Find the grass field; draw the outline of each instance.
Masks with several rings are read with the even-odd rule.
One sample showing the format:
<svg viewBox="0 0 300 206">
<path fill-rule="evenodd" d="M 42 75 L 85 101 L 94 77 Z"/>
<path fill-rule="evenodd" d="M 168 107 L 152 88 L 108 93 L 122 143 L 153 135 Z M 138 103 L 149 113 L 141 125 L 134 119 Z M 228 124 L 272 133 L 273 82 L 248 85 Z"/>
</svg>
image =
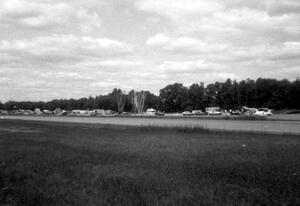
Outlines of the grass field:
<svg viewBox="0 0 300 206">
<path fill-rule="evenodd" d="M 300 114 L 276 114 L 271 116 L 268 118 L 271 120 L 289 120 L 300 121 Z"/>
<path fill-rule="evenodd" d="M 0 120 L 0 205 L 217 205 L 300 205 L 300 135 L 282 135 L 256 134 L 236 132 L 217 132 L 200 129 L 186 129 L 103 125 L 95 124 L 43 122 L 12 120 Z"/>
<path fill-rule="evenodd" d="M 183 128 L 202 128 L 214 130 L 225 131 L 238 131 L 263 133 L 282 134 L 289 134 L 300 135 L 300 121 L 288 120 L 281 121 L 279 120 L 270 121 L 268 120 L 260 121 L 262 120 L 247 120 L 217 119 L 219 118 L 214 119 L 182 118 L 165 118 L 157 117 L 153 118 L 149 117 L 87 117 L 65 116 L 0 116 L 0 119 L 13 120 L 30 120 L 38 122 L 45 122 L 78 123 L 101 124 L 119 125 L 126 126 L 140 126 L 144 127 L 150 126 L 154 127 Z"/>
</svg>

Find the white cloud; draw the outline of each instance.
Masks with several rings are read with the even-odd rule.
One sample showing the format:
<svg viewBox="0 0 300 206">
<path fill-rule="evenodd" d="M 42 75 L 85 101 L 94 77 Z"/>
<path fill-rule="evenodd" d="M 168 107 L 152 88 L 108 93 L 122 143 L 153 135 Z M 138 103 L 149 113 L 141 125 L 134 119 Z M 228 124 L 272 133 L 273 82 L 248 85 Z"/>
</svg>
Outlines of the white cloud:
<svg viewBox="0 0 300 206">
<path fill-rule="evenodd" d="M 299 58 L 300 56 L 300 42 L 284 42 L 284 43 L 272 45 L 273 44 L 265 45 L 259 45 L 257 46 L 255 45 L 251 47 L 250 46 L 246 47 L 232 47 L 230 52 L 229 50 L 228 55 L 232 56 L 236 61 L 248 59 L 248 62 L 254 62 L 255 60 L 268 61 L 275 61 L 279 60 L 283 61 L 285 60 L 289 61 L 294 58 Z"/>
<path fill-rule="evenodd" d="M 136 66 L 141 66 L 142 64 L 142 62 L 141 61 L 137 61 L 121 60 L 108 60 L 106 61 L 96 62 L 97 67 L 98 66 L 109 67 L 123 67 L 121 68 L 127 67 L 125 68 Z"/>
<path fill-rule="evenodd" d="M 44 63 L 48 62 L 71 61 L 81 61 L 87 58 L 93 57 L 97 58 L 130 53 L 133 49 L 132 45 L 116 40 L 105 38 L 94 38 L 87 36 L 63 35 L 52 35 L 50 36 L 45 36 L 32 39 L 14 40 L 9 41 L 7 40 L 2 40 L 0 43 L 0 53 L 9 54 L 9 56 L 23 58 L 24 61 L 43 61 Z"/>
<path fill-rule="evenodd" d="M 300 2 L 297 0 L 270 0 L 266 2 L 266 7 L 268 12 L 272 15 L 278 15 L 294 13 L 299 14 L 300 12 Z"/>
<path fill-rule="evenodd" d="M 176 19 L 180 18 L 183 16 L 191 16 L 208 15 L 212 13 L 213 12 L 219 11 L 223 9 L 223 5 L 220 3 L 214 1 L 194 0 L 179 0 L 175 1 L 171 0 L 139 0 L 141 1 L 137 1 L 135 5 L 138 9 L 149 12 L 154 12 L 167 17 L 169 18 Z"/>
<path fill-rule="evenodd" d="M 158 64 L 157 70 L 168 74 L 174 74 L 178 75 L 187 74 L 193 75 L 194 74 L 208 73 L 212 72 L 223 71 L 227 69 L 226 66 L 216 64 L 212 63 L 206 63 L 205 61 L 201 60 L 196 60 L 192 61 L 185 61 L 181 62 L 177 61 L 166 61 L 159 65 Z"/>
<path fill-rule="evenodd" d="M 65 3 L 56 3 L 52 4 L 35 1 L 23 0 L 5 0 L 0 3 L 0 16 L 1 18 L 0 23 L 15 27 L 15 29 L 25 28 L 28 29 L 36 29 L 57 30 L 66 29 L 64 30 L 73 29 L 77 29 L 83 33 L 87 33 L 93 30 L 101 29 L 101 25 L 102 21 L 99 17 L 95 12 L 90 13 L 86 10 L 82 8 L 77 8 Z"/>
<path fill-rule="evenodd" d="M 6 83 L 11 80 L 10 78 L 6 77 L 0 77 L 0 83 Z"/>
<path fill-rule="evenodd" d="M 152 46 L 163 46 L 169 43 L 170 42 L 170 38 L 166 35 L 162 33 L 161 33 L 159 34 L 158 34 L 146 40 L 146 44 Z"/>
<path fill-rule="evenodd" d="M 228 46 L 229 45 L 217 44 L 216 44 L 212 42 L 206 42 L 199 39 L 185 36 L 182 37 L 172 38 L 166 35 L 161 33 L 154 36 L 146 40 L 146 45 L 151 46 L 159 47 L 161 49 L 172 52 L 189 53 L 207 53 L 224 51 Z"/>
<path fill-rule="evenodd" d="M 300 27 L 298 23 L 300 20 L 300 12 L 292 14 L 290 13 L 282 13 L 281 15 L 273 16 L 267 8 L 276 7 L 283 9 L 282 4 L 287 5 L 284 1 L 272 1 L 272 3 L 252 3 L 249 1 L 232 0 L 224 1 L 219 0 L 215 1 L 190 0 L 186 1 L 180 0 L 174 4 L 169 0 L 154 1 L 146 0 L 141 0 L 136 3 L 136 8 L 142 11 L 153 13 L 166 18 L 170 20 L 172 26 L 169 32 L 178 35 L 197 35 L 203 39 L 208 39 L 212 41 L 217 41 L 217 43 L 227 41 L 239 44 L 246 42 L 249 44 L 258 44 L 267 41 L 286 41 L 290 38 L 299 39 L 300 33 Z M 202 9 L 206 10 L 208 8 L 207 13 L 201 11 Z M 190 10 L 185 7 L 191 8 Z"/>
<path fill-rule="evenodd" d="M 115 82 L 110 82 L 104 81 L 106 82 L 94 82 L 90 84 L 91 87 L 100 88 L 98 87 L 103 88 L 103 87 L 106 88 L 110 89 L 117 86 L 121 86 Z"/>
<path fill-rule="evenodd" d="M 148 12 L 153 12 L 165 17 L 169 18 L 176 19 L 189 16 L 207 16 L 214 13 L 222 11 L 228 11 L 232 9 L 250 9 L 254 10 L 265 11 L 271 15 L 280 15 L 294 13 L 299 13 L 300 9 L 300 4 L 299 0 L 267 0 L 263 1 L 259 0 L 253 0 L 249 1 L 241 0 L 213 0 L 209 1 L 205 0 L 178 0 L 174 1 L 170 0 L 138 0 L 135 5 L 137 9 Z"/>
<path fill-rule="evenodd" d="M 91 70 L 91 72 L 100 76 L 115 75 L 124 76 L 124 74 L 129 74 L 137 72 L 142 69 L 145 65 L 141 61 L 135 60 L 125 60 L 115 59 L 107 60 L 103 60 L 93 59 L 95 60 L 90 60 L 79 62 L 73 65 L 72 68 L 78 69 L 79 70 L 83 68 L 88 71 Z"/>
<path fill-rule="evenodd" d="M 182 83 L 186 85 L 190 85 L 190 84 L 203 81 L 207 83 L 211 83 L 215 81 L 223 81 L 227 79 L 227 78 L 238 79 L 242 78 L 239 75 L 232 73 L 232 69 L 222 64 L 213 63 L 209 62 L 206 62 L 202 60 L 193 60 L 189 61 L 165 61 L 157 65 L 151 70 L 156 72 L 152 75 L 161 81 L 167 81 L 171 83 L 178 82 Z M 162 88 L 166 84 L 160 84 Z"/>
</svg>

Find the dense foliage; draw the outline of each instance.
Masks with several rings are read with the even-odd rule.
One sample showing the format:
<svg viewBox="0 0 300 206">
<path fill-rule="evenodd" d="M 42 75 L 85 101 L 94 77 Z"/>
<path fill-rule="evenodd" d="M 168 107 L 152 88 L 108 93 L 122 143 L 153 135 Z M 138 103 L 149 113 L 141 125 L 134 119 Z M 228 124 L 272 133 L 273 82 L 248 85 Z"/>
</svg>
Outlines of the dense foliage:
<svg viewBox="0 0 300 206">
<path fill-rule="evenodd" d="M 179 83 L 170 84 L 160 90 L 159 96 L 153 94 L 145 90 L 146 98 L 144 108 L 153 108 L 161 111 L 170 112 L 180 112 L 186 110 L 200 109 L 203 110 L 208 106 L 218 106 L 224 109 L 238 109 L 242 106 L 257 107 L 268 107 L 274 109 L 300 109 L 300 80 L 298 79 L 292 82 L 285 79 L 281 80 L 260 78 L 256 80 L 249 79 L 238 82 L 229 79 L 224 82 L 216 82 L 205 86 L 204 83 L 196 83 L 187 87 Z M 78 109 L 109 109 L 120 112 L 120 103 L 122 106 L 122 111 L 133 111 L 131 95 L 135 91 L 130 91 L 127 95 L 119 89 L 114 89 L 111 93 L 88 98 L 72 99 L 66 99 L 54 100 L 47 102 L 23 102 L 9 101 L 4 104 L 0 102 L 0 109 L 12 110 L 15 109 L 28 109 L 32 110 L 36 108 L 52 110 L 59 108 L 67 110 Z"/>
</svg>

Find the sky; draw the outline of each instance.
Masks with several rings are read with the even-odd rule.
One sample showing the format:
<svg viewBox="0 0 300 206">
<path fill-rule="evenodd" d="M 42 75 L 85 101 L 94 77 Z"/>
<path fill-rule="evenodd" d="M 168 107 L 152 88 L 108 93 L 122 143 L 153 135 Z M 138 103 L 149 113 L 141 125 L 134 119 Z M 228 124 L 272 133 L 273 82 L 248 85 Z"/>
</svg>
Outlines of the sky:
<svg viewBox="0 0 300 206">
<path fill-rule="evenodd" d="M 239 81 L 248 78 L 255 79 L 259 77 L 294 80 L 300 77 L 300 0 L 295 0 L 0 0 L 0 101 L 4 102 L 9 100 L 24 101 L 46 101 L 54 99 L 76 98 L 107 94 L 114 88 L 120 88 L 128 93 L 131 89 L 148 90 L 156 94 L 166 85 L 178 82 L 187 86 L 193 83 L 203 82 L 207 84 L 217 81 L 224 81 L 228 78 Z"/>
</svg>

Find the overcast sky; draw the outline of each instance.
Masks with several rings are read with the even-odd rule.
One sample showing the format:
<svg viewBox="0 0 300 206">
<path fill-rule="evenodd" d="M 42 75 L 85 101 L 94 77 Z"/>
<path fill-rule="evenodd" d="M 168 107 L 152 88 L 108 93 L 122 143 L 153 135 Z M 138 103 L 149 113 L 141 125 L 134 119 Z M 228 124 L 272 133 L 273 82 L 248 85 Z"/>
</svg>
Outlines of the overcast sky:
<svg viewBox="0 0 300 206">
<path fill-rule="evenodd" d="M 178 82 L 188 85 L 198 82 L 210 83 L 216 81 L 223 81 L 229 78 L 238 80 L 262 77 L 295 80 L 300 74 L 300 0 L 295 0 L 0 0 L 0 101 L 15 100 L 50 100 L 56 98 L 75 98 L 105 94 L 117 87 L 127 91 L 134 89 L 139 90 L 146 89 L 158 94 L 159 90 L 168 84 Z"/>
</svg>

